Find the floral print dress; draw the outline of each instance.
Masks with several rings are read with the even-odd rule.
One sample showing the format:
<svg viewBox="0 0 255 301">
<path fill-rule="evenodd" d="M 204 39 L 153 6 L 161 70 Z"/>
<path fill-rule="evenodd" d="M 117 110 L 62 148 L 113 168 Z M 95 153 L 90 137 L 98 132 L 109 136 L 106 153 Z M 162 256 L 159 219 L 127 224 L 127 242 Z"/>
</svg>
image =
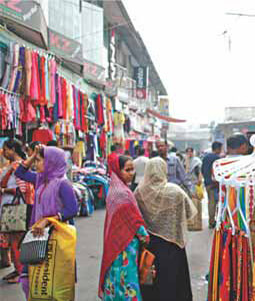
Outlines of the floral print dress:
<svg viewBox="0 0 255 301">
<path fill-rule="evenodd" d="M 142 298 L 140 290 L 138 272 L 138 261 L 139 241 L 146 241 L 149 236 L 144 226 L 140 226 L 134 238 L 122 253 L 120 253 L 111 266 L 106 274 L 104 284 L 104 290 L 103 301 L 142 301 Z"/>
</svg>

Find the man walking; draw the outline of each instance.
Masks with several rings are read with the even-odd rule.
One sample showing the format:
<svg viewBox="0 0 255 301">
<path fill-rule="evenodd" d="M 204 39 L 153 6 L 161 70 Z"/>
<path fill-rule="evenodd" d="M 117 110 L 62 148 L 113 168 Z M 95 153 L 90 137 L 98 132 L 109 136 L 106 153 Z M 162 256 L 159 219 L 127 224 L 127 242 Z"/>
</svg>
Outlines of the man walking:
<svg viewBox="0 0 255 301">
<path fill-rule="evenodd" d="M 186 177 L 185 169 L 184 168 L 179 158 L 175 155 L 168 155 L 168 145 L 166 141 L 160 141 L 157 141 L 156 145 L 157 147 L 159 156 L 163 158 L 167 163 L 168 169 L 168 182 L 174 183 L 181 186 L 190 194 L 190 184 Z"/>
<path fill-rule="evenodd" d="M 215 219 L 216 207 L 218 200 L 217 193 L 218 195 L 218 186 L 217 182 L 213 180 L 212 173 L 212 166 L 214 161 L 220 158 L 220 154 L 222 150 L 222 143 L 216 141 L 212 143 L 212 152 L 205 155 L 202 162 L 202 170 L 201 170 L 204 178 L 204 182 L 206 189 L 208 197 L 208 202 L 209 224 L 209 228 L 214 228 L 215 226 Z"/>
</svg>

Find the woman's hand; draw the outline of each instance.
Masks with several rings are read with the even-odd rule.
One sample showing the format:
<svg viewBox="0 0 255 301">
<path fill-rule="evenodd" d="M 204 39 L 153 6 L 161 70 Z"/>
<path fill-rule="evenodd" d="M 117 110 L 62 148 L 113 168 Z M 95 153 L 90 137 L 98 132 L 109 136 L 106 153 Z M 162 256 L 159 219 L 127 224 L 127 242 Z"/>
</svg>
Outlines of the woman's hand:
<svg viewBox="0 0 255 301">
<path fill-rule="evenodd" d="M 23 163 L 23 164 L 26 168 L 30 168 L 34 162 L 41 149 L 44 147 L 42 146 L 44 145 L 40 144 L 36 146 L 34 151 L 32 155 L 26 160 Z"/>
<path fill-rule="evenodd" d="M 44 229 L 49 225 L 49 221 L 46 219 L 42 219 L 41 221 L 37 222 L 37 224 L 36 225 L 32 227 L 32 232 L 34 236 L 35 237 L 39 237 L 44 235 Z"/>
</svg>

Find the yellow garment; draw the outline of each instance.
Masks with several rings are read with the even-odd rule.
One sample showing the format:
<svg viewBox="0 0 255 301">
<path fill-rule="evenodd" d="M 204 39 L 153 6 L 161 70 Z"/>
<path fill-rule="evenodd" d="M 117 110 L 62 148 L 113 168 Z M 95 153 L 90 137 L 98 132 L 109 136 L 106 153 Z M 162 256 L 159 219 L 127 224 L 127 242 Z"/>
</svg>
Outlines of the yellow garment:
<svg viewBox="0 0 255 301">
<path fill-rule="evenodd" d="M 74 301 L 75 297 L 75 278 L 76 234 L 76 229 L 72 226 L 58 221 L 53 218 L 47 218 L 54 227 L 53 231 L 50 238 L 48 248 L 48 254 L 47 258 L 43 263 L 29 267 L 29 288 L 30 290 L 29 301 L 47 300 L 64 301 Z"/>
<path fill-rule="evenodd" d="M 82 163 L 83 157 L 87 156 L 86 155 L 85 149 L 85 145 L 83 141 L 78 141 L 73 151 L 73 160 L 76 166 L 81 167 L 82 167 Z"/>
<path fill-rule="evenodd" d="M 73 114 L 73 105 L 72 107 L 73 99 L 72 91 L 72 87 L 69 83 L 69 85 L 67 85 L 67 115 L 66 119 L 68 120 L 72 120 Z"/>
</svg>

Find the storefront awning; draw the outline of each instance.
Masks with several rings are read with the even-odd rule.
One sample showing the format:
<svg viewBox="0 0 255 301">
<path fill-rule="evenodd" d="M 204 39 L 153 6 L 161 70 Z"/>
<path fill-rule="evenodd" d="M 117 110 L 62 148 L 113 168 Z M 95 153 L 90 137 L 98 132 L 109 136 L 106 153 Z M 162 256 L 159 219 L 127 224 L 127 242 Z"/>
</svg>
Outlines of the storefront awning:
<svg viewBox="0 0 255 301">
<path fill-rule="evenodd" d="M 0 20 L 3 25 L 6 25 L 9 30 L 13 32 L 17 35 L 26 40 L 29 38 L 30 42 L 42 48 L 47 49 L 48 41 L 47 29 L 47 25 L 40 5 L 36 2 L 31 0 L 32 1 L 0 1 Z"/>
<path fill-rule="evenodd" d="M 170 117 L 162 115 L 159 113 L 153 110 L 149 109 L 147 109 L 146 112 L 151 115 L 159 119 L 166 121 L 170 123 L 170 122 L 175 123 L 181 123 L 186 122 L 186 120 L 178 119 L 177 119 Z"/>
</svg>

